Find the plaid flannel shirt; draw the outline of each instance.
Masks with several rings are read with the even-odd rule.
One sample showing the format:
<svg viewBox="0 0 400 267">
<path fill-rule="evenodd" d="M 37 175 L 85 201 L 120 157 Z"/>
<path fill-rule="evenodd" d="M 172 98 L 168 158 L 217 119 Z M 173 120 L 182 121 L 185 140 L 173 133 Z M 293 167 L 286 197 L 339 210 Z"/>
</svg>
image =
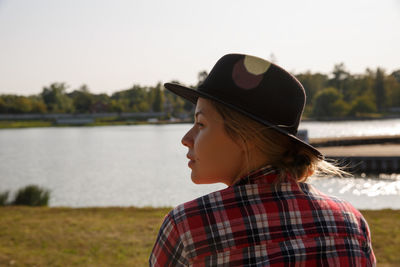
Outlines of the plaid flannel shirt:
<svg viewBox="0 0 400 267">
<path fill-rule="evenodd" d="M 308 183 L 297 183 L 289 178 L 282 183 L 272 184 L 277 177 L 277 171 L 268 166 L 266 166 L 250 173 L 233 185 L 180 205 L 167 214 L 163 222 L 149 260 L 150 266 L 375 266 L 376 262 L 371 244 L 370 233 L 367 223 L 359 211 L 345 201 L 323 194 Z"/>
</svg>

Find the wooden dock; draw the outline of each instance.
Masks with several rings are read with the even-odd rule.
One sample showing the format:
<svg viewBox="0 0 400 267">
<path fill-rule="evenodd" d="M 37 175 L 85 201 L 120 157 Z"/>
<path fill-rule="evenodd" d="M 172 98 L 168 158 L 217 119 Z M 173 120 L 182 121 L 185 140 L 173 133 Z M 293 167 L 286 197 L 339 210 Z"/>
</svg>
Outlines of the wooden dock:
<svg viewBox="0 0 400 267">
<path fill-rule="evenodd" d="M 310 140 L 310 143 L 316 146 L 324 154 L 327 159 L 332 159 L 337 161 L 339 165 L 348 166 L 348 170 L 355 173 L 400 173 L 400 136 L 381 137 L 362 137 L 340 138 L 328 139 Z"/>
</svg>

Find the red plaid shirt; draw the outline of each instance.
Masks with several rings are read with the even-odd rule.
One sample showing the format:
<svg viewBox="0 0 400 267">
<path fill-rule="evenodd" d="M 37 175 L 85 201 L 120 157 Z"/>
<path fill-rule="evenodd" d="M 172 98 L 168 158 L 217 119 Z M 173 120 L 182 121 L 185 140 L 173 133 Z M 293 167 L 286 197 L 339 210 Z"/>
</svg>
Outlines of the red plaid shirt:
<svg viewBox="0 0 400 267">
<path fill-rule="evenodd" d="M 161 227 L 149 261 L 151 266 L 376 266 L 376 261 L 371 245 L 370 233 L 367 223 L 359 211 L 345 201 L 323 194 L 308 183 L 297 183 L 289 178 L 282 183 L 274 185 L 273 181 L 277 178 L 277 171 L 267 166 L 250 173 L 233 185 L 180 205 L 167 214 Z"/>
</svg>

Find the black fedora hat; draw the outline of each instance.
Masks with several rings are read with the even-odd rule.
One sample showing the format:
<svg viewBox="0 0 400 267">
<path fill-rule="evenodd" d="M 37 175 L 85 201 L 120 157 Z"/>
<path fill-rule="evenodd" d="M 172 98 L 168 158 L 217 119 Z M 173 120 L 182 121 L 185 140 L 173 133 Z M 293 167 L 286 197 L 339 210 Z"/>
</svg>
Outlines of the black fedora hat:
<svg viewBox="0 0 400 267">
<path fill-rule="evenodd" d="M 324 158 L 322 154 L 315 148 L 296 136 L 302 113 L 303 113 L 306 98 L 304 89 L 300 82 L 292 75 L 282 68 L 275 64 L 261 58 L 242 54 L 227 54 L 218 60 L 209 74 L 201 85 L 196 89 L 192 89 L 178 84 L 170 83 L 165 83 L 164 87 L 176 94 L 196 104 L 198 97 L 208 98 L 214 100 L 239 112 L 262 124 L 267 126 L 289 137 L 294 141 L 308 148 L 320 159 Z"/>
</svg>

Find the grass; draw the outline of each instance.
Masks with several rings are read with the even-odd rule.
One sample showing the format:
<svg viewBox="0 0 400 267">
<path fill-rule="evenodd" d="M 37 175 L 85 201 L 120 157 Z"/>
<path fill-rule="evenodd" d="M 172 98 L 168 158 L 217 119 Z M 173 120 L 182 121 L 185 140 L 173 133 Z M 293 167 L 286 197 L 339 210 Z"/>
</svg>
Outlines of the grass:
<svg viewBox="0 0 400 267">
<path fill-rule="evenodd" d="M 8 206 L 0 208 L 0 266 L 143 266 L 148 266 L 147 260 L 151 250 L 163 218 L 170 208 L 80 208 L 61 208 Z M 381 210 L 377 211 L 362 211 L 369 223 L 372 232 L 373 246 L 380 266 L 393 266 L 400 263 L 400 254 L 398 250 L 400 246 L 400 210 Z"/>
<path fill-rule="evenodd" d="M 14 121 L 4 120 L 0 120 L 0 129 L 5 128 L 19 128 L 38 127 L 49 127 L 53 125 L 54 124 L 50 121 L 39 120 L 39 121 L 34 120 L 24 121 Z"/>
<path fill-rule="evenodd" d="M 121 121 L 96 121 L 96 122 L 79 125 L 73 124 L 61 124 L 59 125 L 54 122 L 50 121 L 40 120 L 33 120 L 31 121 L 0 121 L 0 129 L 13 128 L 21 128 L 42 127 L 59 127 L 80 126 L 96 126 L 117 125 L 129 125 L 146 124 L 146 122 Z"/>
<path fill-rule="evenodd" d="M 170 209 L 134 208 L 96 208 L 74 209 L 69 208 L 23 207 L 10 206 L 0 208 L 0 266 L 7 266 L 11 264 L 15 266 L 147 266 L 147 260 L 163 218 Z"/>
<path fill-rule="evenodd" d="M 365 217 L 370 227 L 373 247 L 378 262 L 378 266 L 386 266 L 384 264 L 393 264 L 393 266 L 400 266 L 400 255 L 399 251 L 400 247 L 400 210 L 394 210 L 386 209 L 384 210 L 368 210 L 362 211 L 363 216 Z"/>
</svg>

